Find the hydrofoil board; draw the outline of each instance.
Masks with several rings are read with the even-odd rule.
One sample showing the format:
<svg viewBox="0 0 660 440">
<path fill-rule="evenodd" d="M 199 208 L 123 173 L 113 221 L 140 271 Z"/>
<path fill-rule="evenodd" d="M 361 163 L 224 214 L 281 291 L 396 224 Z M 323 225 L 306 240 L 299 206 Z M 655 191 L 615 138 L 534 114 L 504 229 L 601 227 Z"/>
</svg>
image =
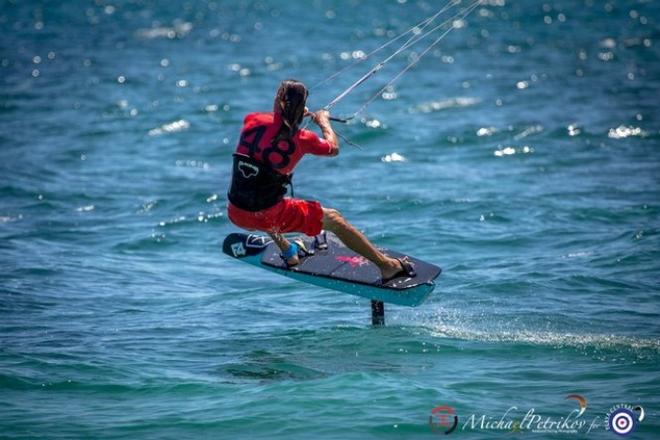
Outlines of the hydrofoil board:
<svg viewBox="0 0 660 440">
<path fill-rule="evenodd" d="M 291 240 L 303 242 L 306 252 L 300 252 L 300 264 L 289 268 L 281 256 L 281 252 L 277 245 L 267 236 L 238 233 L 228 234 L 223 243 L 223 252 L 232 257 L 267 270 L 304 282 L 326 288 L 351 294 L 376 301 L 414 307 L 423 303 L 435 287 L 434 280 L 442 273 L 439 267 L 407 255 L 408 260 L 413 266 L 416 274 L 413 278 L 406 275 L 382 283 L 380 270 L 373 263 L 349 249 L 332 233 L 325 231 L 315 237 L 300 236 Z M 382 249 L 389 256 L 399 258 L 407 256 L 398 252 Z"/>
</svg>

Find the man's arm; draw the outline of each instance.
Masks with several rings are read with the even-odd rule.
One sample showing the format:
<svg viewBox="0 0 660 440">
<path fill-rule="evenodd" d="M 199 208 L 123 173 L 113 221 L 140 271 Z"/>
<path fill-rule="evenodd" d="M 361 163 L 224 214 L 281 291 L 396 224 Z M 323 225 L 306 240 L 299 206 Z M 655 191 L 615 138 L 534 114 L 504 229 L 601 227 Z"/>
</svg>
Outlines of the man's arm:
<svg viewBox="0 0 660 440">
<path fill-rule="evenodd" d="M 323 138 L 331 145 L 332 149 L 330 155 L 335 156 L 339 154 L 339 144 L 336 135 L 331 126 L 329 118 L 329 112 L 325 110 L 320 110 L 311 114 L 312 120 L 318 125 L 322 132 Z"/>
</svg>

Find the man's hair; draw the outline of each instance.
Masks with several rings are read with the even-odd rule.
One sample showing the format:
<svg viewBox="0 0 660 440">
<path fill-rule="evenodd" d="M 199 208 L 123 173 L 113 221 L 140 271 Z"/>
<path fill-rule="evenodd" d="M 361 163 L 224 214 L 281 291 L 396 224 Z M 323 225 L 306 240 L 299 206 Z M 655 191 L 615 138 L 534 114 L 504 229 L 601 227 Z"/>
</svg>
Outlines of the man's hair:
<svg viewBox="0 0 660 440">
<path fill-rule="evenodd" d="M 292 79 L 288 79 L 281 82 L 276 95 L 274 105 L 274 112 L 281 115 L 283 123 L 276 137 L 276 142 L 285 139 L 289 139 L 295 135 L 303 119 L 306 100 L 309 92 L 303 83 Z M 284 108 L 280 105 L 284 102 Z"/>
</svg>

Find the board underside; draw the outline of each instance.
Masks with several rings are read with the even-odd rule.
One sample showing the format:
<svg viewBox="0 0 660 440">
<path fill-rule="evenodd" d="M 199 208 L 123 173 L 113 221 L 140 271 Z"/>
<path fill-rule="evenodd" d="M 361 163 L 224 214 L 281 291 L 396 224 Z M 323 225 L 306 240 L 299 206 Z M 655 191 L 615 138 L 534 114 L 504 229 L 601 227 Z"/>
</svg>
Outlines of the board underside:
<svg viewBox="0 0 660 440">
<path fill-rule="evenodd" d="M 408 256 L 416 271 L 416 277 L 400 277 L 383 284 L 381 280 L 380 272 L 374 264 L 344 246 L 338 238 L 331 233 L 324 233 L 316 237 L 301 236 L 294 239 L 302 241 L 310 255 L 302 257 L 299 265 L 289 268 L 280 255 L 281 251 L 269 237 L 236 233 L 228 235 L 223 244 L 223 250 L 226 254 L 251 264 L 297 280 L 318 286 L 388 303 L 409 306 L 416 306 L 422 303 L 434 289 L 435 285 L 433 281 L 441 272 L 441 268 L 412 257 Z M 394 251 L 382 250 L 388 255 L 401 258 L 406 255 Z"/>
</svg>

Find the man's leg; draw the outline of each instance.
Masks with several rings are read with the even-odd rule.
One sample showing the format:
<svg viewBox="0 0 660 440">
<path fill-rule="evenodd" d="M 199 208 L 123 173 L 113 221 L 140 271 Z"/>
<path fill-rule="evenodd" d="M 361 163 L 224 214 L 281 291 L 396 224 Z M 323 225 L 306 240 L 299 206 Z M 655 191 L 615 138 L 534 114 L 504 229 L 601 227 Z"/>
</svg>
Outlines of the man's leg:
<svg viewBox="0 0 660 440">
<path fill-rule="evenodd" d="M 401 262 L 394 258 L 389 257 L 381 252 L 359 231 L 348 222 L 344 218 L 339 212 L 334 209 L 323 208 L 323 228 L 333 232 L 347 247 L 371 261 L 379 267 L 382 273 L 383 278 L 388 278 L 402 270 Z"/>
<path fill-rule="evenodd" d="M 291 245 L 289 241 L 282 235 L 278 233 L 269 233 L 269 235 L 284 254 L 288 250 Z M 297 255 L 295 255 L 287 259 L 287 265 L 292 266 L 299 264 L 299 259 Z"/>
</svg>

